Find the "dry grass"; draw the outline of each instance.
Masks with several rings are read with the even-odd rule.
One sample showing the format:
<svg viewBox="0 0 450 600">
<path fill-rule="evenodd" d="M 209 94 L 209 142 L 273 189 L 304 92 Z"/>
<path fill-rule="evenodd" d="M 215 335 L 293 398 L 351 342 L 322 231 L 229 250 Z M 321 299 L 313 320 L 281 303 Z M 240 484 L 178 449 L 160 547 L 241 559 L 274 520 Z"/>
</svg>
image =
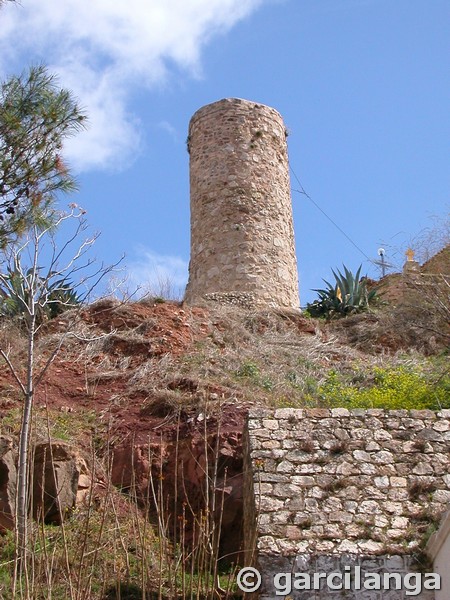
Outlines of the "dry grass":
<svg viewBox="0 0 450 600">
<path fill-rule="evenodd" d="M 77 319 L 59 354 L 59 360 L 83 371 L 83 386 L 88 397 L 95 399 L 121 381 L 119 396 L 123 398 L 139 398 L 156 411 L 168 412 L 171 404 L 188 406 L 210 396 L 237 402 L 275 406 L 322 406 L 324 400 L 318 392 L 333 371 L 339 373 L 348 385 L 362 387 L 372 385 L 374 367 L 390 368 L 401 365 L 428 369 L 427 360 L 419 350 L 397 348 L 399 336 L 407 343 L 420 333 L 414 323 L 407 325 L 409 313 L 403 313 L 402 321 L 396 308 L 374 314 L 354 316 L 328 325 L 296 315 L 264 311 L 247 311 L 231 306 L 213 305 L 200 316 L 187 309 L 183 310 L 188 346 L 185 351 L 177 354 L 164 350 L 164 342 L 158 336 L 158 321 L 151 311 L 157 305 L 152 301 L 144 301 L 128 306 L 112 300 L 98 301 L 86 312 L 87 317 Z M 38 354 L 45 358 L 58 342 L 71 317 L 68 313 L 44 329 L 39 341 Z M 0 330 L 0 335 L 11 339 L 11 356 L 19 362 L 24 349 L 23 340 L 5 324 Z M 167 394 L 172 381 L 185 378 L 199 382 L 195 392 L 179 387 L 174 395 Z M 429 353 L 433 344 L 433 336 L 423 336 L 417 346 Z M 146 317 L 132 311 L 134 305 L 150 311 Z M 383 351 L 377 351 L 377 344 L 383 344 Z M 432 371 L 433 359 L 428 362 Z M 169 305 L 178 310 L 179 305 Z"/>
<path fill-rule="evenodd" d="M 76 398 L 84 403 L 79 410 L 75 402 L 65 410 L 58 406 L 36 407 L 34 431 L 41 437 L 47 434 L 76 443 L 90 439 L 99 461 L 108 456 L 108 445 L 121 441 L 110 433 L 115 410 L 134 407 L 141 418 L 158 418 L 173 425 L 182 413 L 190 414 L 208 404 L 208 415 L 218 420 L 224 403 L 236 405 L 291 406 L 320 405 L 322 400 L 317 392 L 332 372 L 337 372 L 351 385 L 364 387 L 372 384 L 372 368 L 402 365 L 433 370 L 436 364 L 422 355 L 419 350 L 431 353 L 433 335 L 423 337 L 416 321 L 408 326 L 409 313 L 392 311 L 353 317 L 328 325 L 294 315 L 266 311 L 250 312 L 233 307 L 214 305 L 200 314 L 185 308 L 182 352 L 164 351 L 163 335 L 154 335 L 159 322 L 153 314 L 143 316 L 125 304 L 109 300 L 98 302 L 72 324 L 69 312 L 43 327 L 38 340 L 38 354 L 44 359 L 60 341 L 61 333 L 70 325 L 72 334 L 67 337 L 58 357 L 59 376 L 71 374 L 70 385 L 81 388 Z M 175 597 L 195 585 L 200 598 L 199 570 L 187 572 L 194 559 L 202 562 L 209 574 L 214 568 L 214 554 L 203 555 L 199 544 L 189 550 L 180 546 L 184 527 L 179 528 L 176 539 L 170 536 L 166 503 L 160 503 L 152 527 L 132 498 L 125 499 L 113 489 L 108 489 L 89 505 L 81 507 L 63 531 L 46 525 L 34 529 L 33 599 L 46 598 L 45 593 L 51 588 L 53 600 L 72 599 L 142 598 L 161 583 L 164 597 Z M 25 351 L 25 342 L 16 325 L 2 321 L 0 325 L 0 342 L 17 364 L 21 364 Z M 0 598 L 7 598 L 11 574 L 11 537 L 0 538 Z M 13 403 L 0 418 L 0 433 L 17 434 L 20 421 L 17 405 Z M 9 380 L 0 378 L 0 402 L 18 400 L 16 389 Z M 398 341 L 399 335 L 415 349 L 407 351 L 381 343 L 384 335 Z M 216 523 L 209 521 L 198 539 L 217 541 Z M 408 490 L 412 497 L 431 492 L 421 484 Z M 158 303 L 145 301 L 138 303 L 140 309 L 158 308 Z M 57 397 L 59 381 L 56 373 L 50 393 Z M 345 444 L 330 448 L 330 453 L 346 452 Z M 314 446 L 305 439 L 303 451 L 314 452 Z M 200 525 L 208 514 L 194 515 Z M 318 455 L 315 462 L 326 462 L 330 457 Z M 154 481 L 154 494 L 159 495 L 160 484 Z M 216 484 L 207 475 L 205 479 L 209 486 Z M 159 344 L 157 353 L 152 354 L 155 344 Z"/>
<path fill-rule="evenodd" d="M 131 396 L 139 394 L 150 399 L 166 390 L 172 380 L 183 378 L 201 382 L 197 396 L 190 390 L 180 389 L 176 401 L 189 403 L 210 393 L 207 388 L 218 387 L 225 398 L 273 406 L 300 406 L 322 403 L 316 392 L 332 371 L 341 373 L 351 385 L 370 385 L 373 367 L 422 366 L 427 363 L 421 351 L 429 354 L 434 343 L 432 335 L 419 338 L 422 330 L 409 322 L 409 312 L 403 312 L 403 322 L 396 309 L 372 315 L 359 315 L 325 326 L 314 321 L 308 325 L 315 333 L 301 331 L 304 319 L 265 311 L 251 313 L 235 307 L 212 305 L 203 319 L 188 314 L 188 322 L 192 338 L 191 348 L 178 356 L 162 352 L 152 356 L 155 341 L 148 338 L 148 329 L 154 328 L 154 318 L 137 325 L 121 326 L 121 331 L 106 335 L 89 324 L 79 324 L 77 335 L 68 341 L 63 355 L 83 365 L 88 374 L 86 386 L 93 390 L 99 382 L 128 374 L 125 394 Z M 126 305 L 113 306 L 115 322 L 126 322 Z M 110 311 L 112 305 L 108 304 L 96 306 L 97 311 Z M 209 332 L 199 337 L 200 325 Z M 403 349 L 410 342 L 413 348 L 407 352 Z M 380 352 L 377 344 L 385 344 Z M 398 349 L 399 336 L 403 340 Z"/>
<path fill-rule="evenodd" d="M 19 581 L 16 597 L 37 600 L 52 598 L 59 600 L 86 598 L 93 600 L 106 598 L 109 591 L 122 585 L 134 586 L 138 589 L 157 589 L 160 578 L 160 562 L 158 542 L 150 525 L 136 505 L 125 500 L 120 493 L 111 488 L 103 492 L 103 498 L 95 493 L 82 505 L 78 507 L 70 519 L 66 519 L 63 526 L 56 527 L 37 522 L 32 523 L 30 529 L 31 560 L 28 566 L 28 586 L 23 576 Z M 0 536 L 0 599 L 10 599 L 14 560 L 12 535 Z"/>
<path fill-rule="evenodd" d="M 204 488 L 198 490 L 195 498 L 186 497 L 181 513 L 177 512 L 177 500 L 169 490 L 165 490 L 164 478 L 150 468 L 146 499 L 139 497 L 132 483 L 127 494 L 121 493 L 110 484 L 108 452 L 99 456 L 94 445 L 91 458 L 92 486 L 86 498 L 59 527 L 37 522 L 30 523 L 29 545 L 32 550 L 26 573 L 19 578 L 15 597 L 19 600 L 99 600 L 157 598 L 172 600 L 183 598 L 202 600 L 213 600 L 218 594 L 225 600 L 231 597 L 235 587 L 235 569 L 232 564 L 224 571 L 219 569 L 220 553 L 220 537 L 223 500 L 217 492 L 222 477 L 219 462 L 219 444 L 212 442 L 204 430 L 204 453 L 208 458 L 204 468 Z M 0 537 L 0 600 L 9 600 L 14 573 L 14 540 L 13 531 Z M 69 419 L 72 442 L 82 434 L 77 420 L 82 416 L 67 412 L 62 418 Z M 34 420 L 34 436 L 40 439 L 44 416 L 38 410 Z M 213 406 L 208 418 L 215 414 L 216 437 L 220 432 L 220 412 Z M 49 418 L 51 438 L 56 432 L 53 417 L 58 419 L 58 428 L 62 417 L 52 413 Z M 172 396 L 169 392 L 159 405 L 175 409 L 170 402 Z M 194 536 L 188 535 L 187 522 L 194 526 Z M 109 446 L 114 444 L 107 431 L 103 433 Z M 203 506 L 197 506 L 198 492 L 203 497 Z"/>
<path fill-rule="evenodd" d="M 432 356 L 448 348 L 450 343 L 450 293 L 435 286 L 427 290 L 426 297 L 421 293 L 424 289 L 414 290 L 415 294 L 400 306 L 386 306 L 375 313 L 364 315 L 356 315 L 331 323 L 330 328 L 339 337 L 342 342 L 367 354 L 377 354 L 390 352 L 414 350 L 425 356 Z"/>
</svg>

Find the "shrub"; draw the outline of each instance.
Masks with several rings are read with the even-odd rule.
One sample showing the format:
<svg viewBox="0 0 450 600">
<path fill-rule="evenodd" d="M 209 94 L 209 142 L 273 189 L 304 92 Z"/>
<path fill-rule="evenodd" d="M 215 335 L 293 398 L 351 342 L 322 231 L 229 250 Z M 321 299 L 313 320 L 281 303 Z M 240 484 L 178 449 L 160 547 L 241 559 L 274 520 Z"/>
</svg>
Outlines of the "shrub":
<svg viewBox="0 0 450 600">
<path fill-rule="evenodd" d="M 251 361 L 245 361 L 236 372 L 237 376 L 241 377 L 258 378 L 260 374 L 260 370 L 257 364 Z"/>
<path fill-rule="evenodd" d="M 324 383 L 318 390 L 319 396 L 325 405 L 353 408 L 413 409 L 437 409 L 450 407 L 450 378 L 447 374 L 436 383 L 431 381 L 422 373 L 402 366 L 391 368 L 374 368 L 373 373 L 373 384 L 368 387 L 359 388 L 347 383 L 336 371 L 331 371 Z"/>
</svg>

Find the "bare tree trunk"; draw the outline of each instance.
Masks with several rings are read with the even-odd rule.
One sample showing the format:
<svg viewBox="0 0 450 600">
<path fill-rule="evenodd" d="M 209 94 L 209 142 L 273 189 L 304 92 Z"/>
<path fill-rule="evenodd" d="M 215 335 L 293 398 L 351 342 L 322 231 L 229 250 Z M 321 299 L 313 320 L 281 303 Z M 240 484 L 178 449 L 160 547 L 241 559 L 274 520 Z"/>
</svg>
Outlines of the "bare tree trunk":
<svg viewBox="0 0 450 600">
<path fill-rule="evenodd" d="M 28 337 L 27 352 L 27 370 L 25 386 L 24 402 L 19 441 L 18 476 L 16 514 L 16 550 L 18 561 L 19 574 L 23 574 L 25 578 L 26 596 L 28 598 L 28 559 L 29 551 L 28 528 L 29 490 L 30 475 L 29 452 L 29 443 L 31 427 L 31 419 L 34 394 L 34 349 L 36 329 L 36 312 L 37 308 L 36 299 L 36 287 L 39 275 L 38 270 L 39 247 L 37 242 L 38 232 L 34 229 L 35 240 L 32 266 L 28 281 L 27 316 Z"/>
<path fill-rule="evenodd" d="M 24 402 L 22 422 L 21 426 L 19 444 L 18 479 L 17 523 L 18 535 L 18 547 L 21 560 L 25 560 L 27 552 L 27 531 L 28 509 L 28 485 L 30 468 L 29 467 L 29 443 L 31 423 L 31 418 L 34 392 L 33 381 L 34 351 L 34 330 L 30 330 L 28 343 L 27 390 Z"/>
<path fill-rule="evenodd" d="M 35 389 L 37 389 L 68 336 L 73 334 L 72 328 L 76 316 L 70 321 L 53 349 L 41 364 L 37 361 L 36 352 L 43 359 L 35 342 L 44 317 L 50 306 L 57 304 L 65 308 L 80 306 L 106 274 L 110 273 L 115 266 L 97 268 L 83 278 L 82 283 L 88 288 L 82 299 L 74 293 L 65 296 L 70 288 L 68 282 L 73 274 L 90 267 L 94 262 L 88 259 L 82 264 L 78 264 L 93 244 L 97 236 L 84 240 L 63 266 L 58 264 L 61 257 L 71 244 L 85 228 L 84 211 L 74 204 L 70 213 L 63 213 L 46 228 L 39 230 L 36 225 L 31 228 L 25 240 L 11 247 L 7 256 L 7 273 L 0 272 L 0 290 L 15 302 L 16 313 L 11 313 L 21 317 L 21 322 L 27 331 L 27 350 L 25 359 L 20 358 L 11 358 L 8 344 L 0 348 L 0 356 L 6 363 L 20 390 L 24 400 L 19 438 L 19 449 L 15 515 L 15 559 L 12 597 L 15 598 L 19 588 L 23 583 L 24 589 L 20 589 L 21 597 L 30 600 L 33 596 L 32 581 L 30 581 L 29 567 L 31 554 L 29 530 L 29 515 L 32 478 L 32 469 L 30 451 L 30 440 L 32 425 L 32 417 Z M 52 237 L 52 231 L 63 222 L 74 217 L 78 222 L 74 233 L 58 251 Z M 53 249 L 48 266 L 43 274 L 38 262 L 46 236 L 50 236 Z M 21 261 L 21 255 L 28 249 L 31 264 L 28 269 Z M 26 364 L 26 375 L 22 377 L 22 367 Z"/>
</svg>

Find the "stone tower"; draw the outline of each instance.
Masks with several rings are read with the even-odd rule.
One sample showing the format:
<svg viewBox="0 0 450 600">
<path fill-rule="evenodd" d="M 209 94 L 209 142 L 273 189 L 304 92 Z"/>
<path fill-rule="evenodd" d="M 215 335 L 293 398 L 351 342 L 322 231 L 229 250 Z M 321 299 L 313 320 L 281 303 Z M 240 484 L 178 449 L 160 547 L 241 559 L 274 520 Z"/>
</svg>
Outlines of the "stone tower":
<svg viewBox="0 0 450 600">
<path fill-rule="evenodd" d="M 188 140 L 190 156 L 191 230 L 191 255 L 185 301 L 192 304 L 201 299 L 232 303 L 247 307 L 282 307 L 299 308 L 298 276 L 295 251 L 290 186 L 285 127 L 281 115 L 273 108 L 246 100 L 229 98 L 204 106 L 195 113 L 190 122 Z"/>
</svg>

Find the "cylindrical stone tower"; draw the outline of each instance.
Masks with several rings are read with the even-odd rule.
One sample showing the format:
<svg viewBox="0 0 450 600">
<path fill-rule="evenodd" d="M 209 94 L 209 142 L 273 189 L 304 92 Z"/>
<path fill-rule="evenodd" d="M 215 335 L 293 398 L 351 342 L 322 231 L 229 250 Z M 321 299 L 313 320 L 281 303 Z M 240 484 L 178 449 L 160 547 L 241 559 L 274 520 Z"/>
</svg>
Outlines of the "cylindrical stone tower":
<svg viewBox="0 0 450 600">
<path fill-rule="evenodd" d="M 285 127 L 281 115 L 273 108 L 246 100 L 230 98 L 200 108 L 192 117 L 189 128 L 188 147 L 190 154 L 191 232 L 191 252 L 188 282 L 185 299 L 190 305 L 202 299 L 233 303 L 246 307 L 284 307 L 299 308 L 298 276 L 295 251 L 290 186 Z"/>
</svg>

